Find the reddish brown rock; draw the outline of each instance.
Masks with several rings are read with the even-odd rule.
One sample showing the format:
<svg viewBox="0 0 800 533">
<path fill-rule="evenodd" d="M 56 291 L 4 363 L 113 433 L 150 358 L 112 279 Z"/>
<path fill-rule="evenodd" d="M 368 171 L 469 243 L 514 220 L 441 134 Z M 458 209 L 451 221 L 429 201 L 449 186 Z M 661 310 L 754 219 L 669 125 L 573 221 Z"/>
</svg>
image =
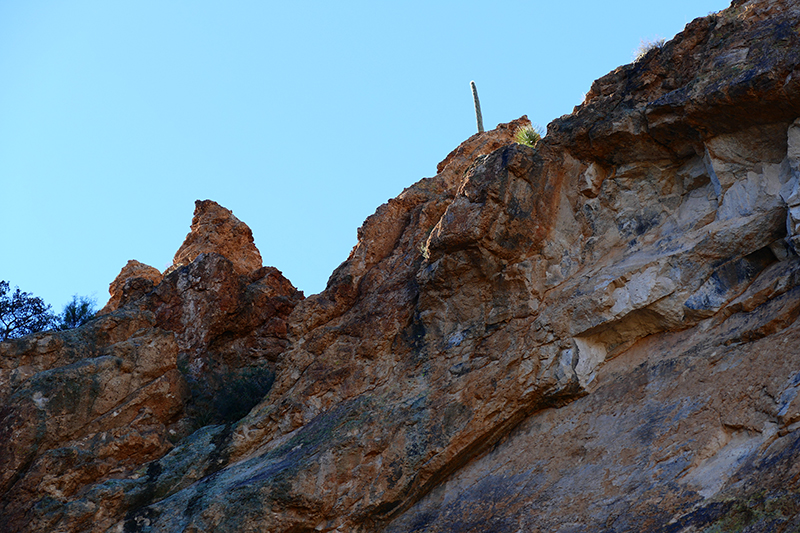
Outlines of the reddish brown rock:
<svg viewBox="0 0 800 533">
<path fill-rule="evenodd" d="M 582 107 L 549 125 L 549 134 L 533 149 L 513 143 L 511 124 L 470 138 L 441 164 L 437 176 L 421 180 L 378 209 L 359 230 L 359 242 L 322 293 L 304 300 L 275 269 L 251 269 L 225 251 L 228 236 L 169 272 L 157 286 L 137 292 L 112 314 L 81 330 L 0 344 L 0 383 L 8 430 L 2 437 L 3 511 L 24 531 L 587 531 L 794 531 L 800 529 L 800 349 L 800 263 L 795 253 L 800 172 L 800 87 L 793 81 L 800 68 L 800 8 L 785 0 L 750 0 L 690 24 L 673 41 L 596 82 Z M 201 202 L 192 233 L 230 235 L 199 220 L 217 213 L 227 228 L 232 215 Z M 181 411 L 167 400 L 173 375 L 189 388 Z M 175 447 L 168 451 L 160 439 L 165 427 L 177 428 Z M 267 390 L 252 371 L 275 371 L 275 385 Z M 160 346 L 167 360 L 154 366 L 149 346 Z M 92 389 L 91 374 L 121 386 Z M 115 446 L 105 448 L 92 431 L 110 435 Z M 127 379 L 142 386 L 120 400 Z M 74 402 L 52 402 L 74 390 Z M 36 419 L 42 405 L 51 415 Z"/>
<path fill-rule="evenodd" d="M 236 387 L 247 389 L 248 385 L 240 380 L 255 380 L 263 385 L 261 393 L 265 394 L 271 384 L 276 361 L 289 344 L 287 319 L 294 308 L 304 296 L 274 267 L 263 267 L 246 276 L 238 274 L 233 263 L 219 254 L 203 253 L 189 264 L 168 274 L 160 285 L 141 304 L 154 312 L 158 325 L 175 333 L 180 352 L 178 358 L 192 387 L 194 399 L 190 413 L 213 422 L 226 415 L 221 411 L 230 411 L 229 406 L 220 405 L 220 401 L 254 405 L 261 397 L 243 398 L 237 395 Z M 220 398 L 224 394 L 232 395 L 229 399 Z"/>
<path fill-rule="evenodd" d="M 85 487 L 101 479 L 136 470 L 142 464 L 162 456 L 172 448 L 170 436 L 183 413 L 188 394 L 186 382 L 176 368 L 177 346 L 171 333 L 152 327 L 153 315 L 110 314 L 92 322 L 81 330 L 43 334 L 0 345 L 0 372 L 3 376 L 0 442 L 4 443 L 0 453 L 0 491 L 3 495 L 1 513 L 9 530 L 36 530 L 30 519 L 39 512 L 35 508 L 49 502 L 70 500 Z M 120 333 L 115 322 L 121 319 L 129 329 L 122 340 L 106 336 L 106 332 Z"/>
<path fill-rule="evenodd" d="M 635 62 L 621 67 L 594 82 L 584 101 L 573 113 L 550 124 L 548 134 L 550 141 L 569 148 L 572 154 L 584 160 L 618 164 L 646 160 L 668 159 L 702 153 L 706 139 L 760 125 L 793 120 L 800 112 L 800 80 L 795 71 L 800 38 L 793 27 L 798 7 L 789 1 L 735 1 L 729 9 L 690 22 L 683 31 L 662 46 L 655 48 Z"/>
<path fill-rule="evenodd" d="M 160 271 L 153 267 L 146 265 L 135 260 L 129 260 L 109 287 L 110 298 L 106 305 L 96 314 L 101 315 L 107 314 L 112 312 L 128 301 L 139 297 L 161 281 L 163 277 Z"/>
<path fill-rule="evenodd" d="M 262 258 L 254 243 L 252 233 L 249 227 L 234 216 L 231 211 L 210 200 L 198 200 L 195 204 L 195 210 L 190 232 L 177 252 L 173 260 L 173 265 L 167 272 L 190 263 L 199 255 L 205 253 L 217 253 L 227 258 L 233 265 L 236 272 L 241 275 L 247 275 L 262 267 Z"/>
<path fill-rule="evenodd" d="M 500 123 L 495 129 L 485 132 L 474 134 L 455 149 L 443 160 L 437 166 L 437 177 L 444 183 L 447 188 L 457 188 L 460 184 L 466 170 L 479 156 L 486 155 L 514 141 L 517 131 L 522 128 L 531 124 L 526 115 L 507 123 Z"/>
<path fill-rule="evenodd" d="M 174 268 L 165 278 L 153 268 L 131 260 L 111 286 L 112 299 L 98 318 L 81 328 L 64 332 L 39 334 L 0 344 L 0 396 L 2 400 L 0 440 L 0 510 L 4 526 L 14 531 L 104 530 L 115 523 L 150 490 L 147 485 L 119 489 L 118 479 L 136 480 L 153 469 L 141 466 L 163 458 L 172 450 L 174 444 L 204 425 L 235 421 L 270 390 L 277 358 L 288 345 L 286 319 L 302 296 L 275 268 L 259 266 L 243 275 L 232 261 L 216 253 L 201 253 L 189 265 Z M 219 468 L 218 459 L 200 458 L 196 464 Z M 205 204 L 204 213 L 228 211 Z M 181 479 L 198 475 L 196 470 L 188 470 Z M 219 436 L 219 430 L 207 430 L 205 434 Z M 66 511 L 52 513 L 53 504 Z"/>
<path fill-rule="evenodd" d="M 530 123 L 526 116 L 506 124 L 501 124 L 494 130 L 473 135 L 437 165 L 438 174 L 432 178 L 424 178 L 405 190 L 396 198 L 379 207 L 376 213 L 367 218 L 358 231 L 358 241 L 347 260 L 330 277 L 327 288 L 323 293 L 309 297 L 299 308 L 293 317 L 298 336 L 346 312 L 360 294 L 367 294 L 389 277 L 389 271 L 394 272 L 395 285 L 402 285 L 396 280 L 414 278 L 414 262 L 419 260 L 416 251 L 426 255 L 426 239 L 455 195 L 468 168 L 478 157 L 485 156 L 500 147 L 511 145 L 517 128 Z M 383 260 L 385 265 L 377 270 L 373 267 Z M 408 246 L 417 247 L 413 254 L 408 254 Z M 362 283 L 362 279 L 369 272 L 372 277 Z M 381 320 L 374 320 L 376 327 L 381 324 Z M 403 303 L 395 302 L 401 308 Z"/>
</svg>

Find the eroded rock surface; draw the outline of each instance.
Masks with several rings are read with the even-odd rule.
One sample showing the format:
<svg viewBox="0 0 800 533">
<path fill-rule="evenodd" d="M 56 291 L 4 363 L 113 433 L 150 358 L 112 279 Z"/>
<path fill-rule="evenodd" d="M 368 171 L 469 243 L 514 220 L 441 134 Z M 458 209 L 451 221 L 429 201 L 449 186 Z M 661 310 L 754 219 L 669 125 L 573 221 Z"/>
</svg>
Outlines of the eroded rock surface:
<svg viewBox="0 0 800 533">
<path fill-rule="evenodd" d="M 262 259 L 259 251 L 255 246 L 252 232 L 248 226 L 235 217 L 231 211 L 210 200 L 197 200 L 190 232 L 177 252 L 173 260 L 173 265 L 168 272 L 191 262 L 202 253 L 217 253 L 227 258 L 232 264 L 236 272 L 241 275 L 247 275 L 262 267 Z"/>
<path fill-rule="evenodd" d="M 175 443 L 201 442 L 204 454 L 220 444 L 220 425 L 186 438 L 204 425 L 235 422 L 266 394 L 272 384 L 276 359 L 288 344 L 286 319 L 302 296 L 274 267 L 259 267 L 242 275 L 223 247 L 201 254 L 164 276 L 154 268 L 130 260 L 110 286 L 110 302 L 90 324 L 76 330 L 39 334 L 0 344 L 0 471 L 0 514 L 4 531 L 103 531 L 124 517 L 128 511 L 150 501 L 158 492 L 148 480 L 164 461 L 177 457 L 178 465 L 163 474 L 177 484 L 166 483 L 167 491 L 217 465 L 218 456 L 187 459 L 185 453 L 174 453 Z M 250 235 L 239 220 L 220 220 L 227 211 L 212 202 L 197 204 L 216 213 L 217 228 Z M 210 242 L 224 238 L 207 234 L 214 229 L 200 227 Z"/>
<path fill-rule="evenodd" d="M 554 122 L 535 149 L 512 142 L 524 118 L 469 138 L 437 167 L 437 176 L 423 179 L 378 209 L 358 231 L 359 242 L 322 293 L 304 300 L 277 270 L 262 267 L 250 234 L 230 212 L 210 202 L 198 202 L 190 236 L 162 281 L 130 289 L 117 310 L 74 332 L 40 335 L 0 345 L 6 434 L 1 434 L 3 510 L 18 530 L 122 531 L 509 531 L 795 531 L 800 529 L 800 398 L 800 260 L 797 255 L 800 195 L 800 7 L 790 1 L 752 0 L 697 20 L 664 46 L 596 81 L 582 106 Z M 263 368 L 276 373 L 271 389 L 252 387 L 224 410 L 217 404 L 240 378 Z M 104 455 L 100 437 L 116 431 L 148 443 L 129 453 Z M 148 403 L 150 383 L 170 383 L 175 375 L 173 399 Z M 152 406 L 141 423 L 123 406 Z M 153 350 L 166 356 L 151 368 Z M 52 400 L 74 390 L 69 403 Z M 116 408 L 124 423 L 110 423 Z"/>
<path fill-rule="evenodd" d="M 160 283 L 163 278 L 162 274 L 158 269 L 134 260 L 129 260 L 109 287 L 110 298 L 105 306 L 96 314 L 103 315 L 112 312 L 131 300 L 137 299 Z"/>
</svg>

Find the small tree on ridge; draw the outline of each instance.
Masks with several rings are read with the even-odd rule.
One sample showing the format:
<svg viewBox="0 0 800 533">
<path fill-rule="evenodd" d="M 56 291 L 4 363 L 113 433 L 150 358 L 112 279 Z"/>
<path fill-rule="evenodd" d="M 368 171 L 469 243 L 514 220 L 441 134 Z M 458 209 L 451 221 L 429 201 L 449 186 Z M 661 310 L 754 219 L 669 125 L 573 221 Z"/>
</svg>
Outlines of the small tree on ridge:
<svg viewBox="0 0 800 533">
<path fill-rule="evenodd" d="M 76 328 L 83 325 L 94 317 L 96 310 L 96 301 L 91 298 L 82 296 L 74 295 L 71 302 L 66 305 L 62 313 L 58 318 L 58 322 L 57 329 L 64 330 Z"/>
<path fill-rule="evenodd" d="M 23 292 L 17 287 L 13 293 L 10 292 L 10 284 L 5 281 L 0 281 L 0 342 L 7 340 L 50 329 L 57 324 L 57 318 L 52 314 L 50 305 L 45 304 L 41 298 L 33 296 L 27 292 Z"/>
</svg>

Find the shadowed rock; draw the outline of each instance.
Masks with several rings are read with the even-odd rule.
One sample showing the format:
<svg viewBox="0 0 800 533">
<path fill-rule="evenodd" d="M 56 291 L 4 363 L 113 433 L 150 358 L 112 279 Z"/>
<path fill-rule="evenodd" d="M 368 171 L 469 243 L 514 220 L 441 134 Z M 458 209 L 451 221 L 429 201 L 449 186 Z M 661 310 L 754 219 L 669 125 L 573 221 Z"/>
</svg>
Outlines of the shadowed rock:
<svg viewBox="0 0 800 533">
<path fill-rule="evenodd" d="M 326 290 L 305 300 L 277 270 L 263 267 L 246 226 L 214 202 L 198 202 L 190 234 L 163 280 L 129 285 L 115 311 L 73 332 L 41 334 L 0 345 L 0 393 L 4 401 L 0 456 L 2 513 L 18 531 L 509 531 L 794 531 L 800 529 L 800 375 L 800 262 L 795 254 L 800 205 L 800 77 L 800 8 L 789 1 L 751 0 L 692 22 L 670 42 L 595 82 L 583 105 L 553 123 L 535 149 L 512 142 L 524 118 L 469 138 L 437 166 L 437 175 L 416 182 L 365 220 L 351 255 L 330 277 Z"/>
</svg>

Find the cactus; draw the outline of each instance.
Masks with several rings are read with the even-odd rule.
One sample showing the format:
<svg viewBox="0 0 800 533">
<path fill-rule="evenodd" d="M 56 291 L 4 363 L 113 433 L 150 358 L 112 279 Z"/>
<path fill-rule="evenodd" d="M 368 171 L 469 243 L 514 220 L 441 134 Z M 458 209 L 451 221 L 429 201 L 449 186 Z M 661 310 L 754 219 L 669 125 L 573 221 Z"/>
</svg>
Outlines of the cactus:
<svg viewBox="0 0 800 533">
<path fill-rule="evenodd" d="M 474 81 L 471 81 L 470 84 L 474 101 L 477 123 L 478 133 L 483 133 L 484 131 L 483 123 L 480 105 L 476 86 Z"/>
</svg>

